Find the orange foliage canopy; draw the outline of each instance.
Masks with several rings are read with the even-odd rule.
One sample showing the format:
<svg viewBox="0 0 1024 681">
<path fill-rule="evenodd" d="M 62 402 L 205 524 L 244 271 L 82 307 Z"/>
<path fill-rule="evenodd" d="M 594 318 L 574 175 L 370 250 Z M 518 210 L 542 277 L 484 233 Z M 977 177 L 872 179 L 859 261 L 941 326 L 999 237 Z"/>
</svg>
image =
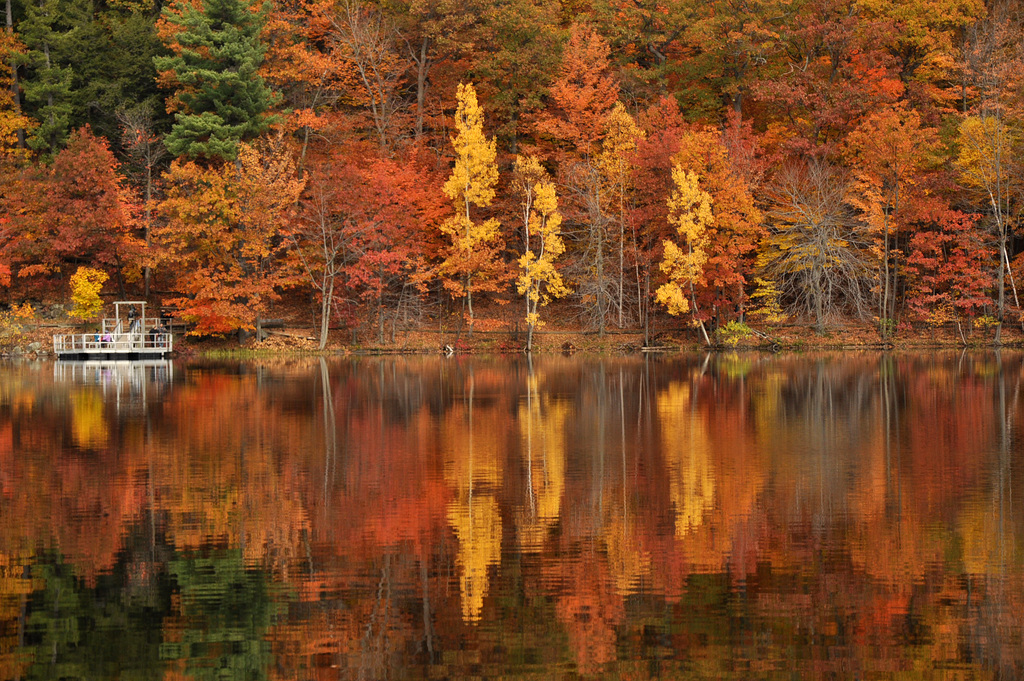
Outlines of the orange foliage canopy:
<svg viewBox="0 0 1024 681">
<path fill-rule="evenodd" d="M 547 135 L 581 154 L 590 153 L 605 128 L 604 121 L 618 98 L 618 85 L 611 72 L 609 58 L 610 49 L 607 43 L 592 27 L 576 24 L 571 29 L 558 76 L 550 88 L 552 105 L 537 116 L 536 129 L 543 135 Z"/>
<path fill-rule="evenodd" d="M 179 265 L 178 287 L 185 295 L 166 300 L 185 318 L 195 322 L 194 334 L 224 333 L 254 326 L 293 275 L 278 265 L 284 250 L 282 236 L 304 183 L 296 177 L 293 163 L 280 138 L 276 141 L 241 145 L 237 161 L 209 168 L 190 162 L 174 161 L 168 174 L 167 197 L 158 208 L 166 223 L 154 231 L 165 262 L 173 262 Z"/>
</svg>

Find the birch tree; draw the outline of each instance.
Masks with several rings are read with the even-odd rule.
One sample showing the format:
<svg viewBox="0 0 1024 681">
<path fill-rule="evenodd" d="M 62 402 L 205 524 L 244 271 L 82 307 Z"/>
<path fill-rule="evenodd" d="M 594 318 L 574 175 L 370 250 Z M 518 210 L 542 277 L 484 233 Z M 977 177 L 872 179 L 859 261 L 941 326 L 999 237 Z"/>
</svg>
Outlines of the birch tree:
<svg viewBox="0 0 1024 681">
<path fill-rule="evenodd" d="M 676 317 L 690 312 L 702 332 L 705 342 L 710 345 L 711 341 L 703 321 L 698 314 L 695 287 L 703 278 L 703 269 L 708 260 L 708 228 L 713 224 L 712 203 L 711 195 L 700 187 L 696 174 L 685 170 L 677 163 L 672 172 L 674 188 L 668 202 L 670 224 L 676 228 L 680 243 L 669 240 L 664 241 L 664 256 L 659 268 L 668 278 L 668 282 L 657 289 L 656 300 L 665 306 L 668 312 Z"/>
<path fill-rule="evenodd" d="M 996 269 L 997 305 L 997 322 L 994 343 L 1000 343 L 1006 304 L 1005 281 L 1009 278 L 1015 306 L 1019 309 L 1019 300 L 1010 262 L 1009 243 L 1014 216 L 1012 202 L 1021 189 L 1019 178 L 1011 168 L 1020 145 L 1020 134 L 999 114 L 983 116 L 972 116 L 965 119 L 960 126 L 960 152 L 956 162 L 962 183 L 986 203 L 998 251 L 999 263 Z"/>
<path fill-rule="evenodd" d="M 532 351 L 532 342 L 535 329 L 542 325 L 539 316 L 539 308 L 547 304 L 551 299 L 566 295 L 570 292 L 553 262 L 565 251 L 564 243 L 559 233 L 562 217 L 558 210 L 558 203 L 554 185 L 537 159 L 532 156 L 521 156 L 516 158 L 514 187 L 519 196 L 524 229 L 524 253 L 518 261 L 521 273 L 517 282 L 517 291 L 525 297 L 527 330 L 527 352 Z"/>
<path fill-rule="evenodd" d="M 453 296 L 465 298 L 470 334 L 474 326 L 473 291 L 497 290 L 501 279 L 498 251 L 500 245 L 499 222 L 493 218 L 474 221 L 473 208 L 488 208 L 493 201 L 498 177 L 495 142 L 486 138 L 483 131 L 483 112 L 477 100 L 476 92 L 471 84 L 459 84 L 457 92 L 457 109 L 455 119 L 456 135 L 452 140 L 456 158 L 452 173 L 442 189 L 453 203 L 456 213 L 442 224 L 441 230 L 451 241 L 440 269 L 446 287 Z"/>
</svg>

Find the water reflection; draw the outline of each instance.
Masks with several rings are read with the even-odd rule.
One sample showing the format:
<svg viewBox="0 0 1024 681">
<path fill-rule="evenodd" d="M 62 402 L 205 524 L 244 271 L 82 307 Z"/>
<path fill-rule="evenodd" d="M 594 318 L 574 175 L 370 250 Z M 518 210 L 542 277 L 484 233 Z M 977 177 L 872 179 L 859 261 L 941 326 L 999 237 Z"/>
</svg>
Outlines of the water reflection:
<svg viewBox="0 0 1024 681">
<path fill-rule="evenodd" d="M 1014 496 L 1022 460 L 1020 353 L 926 355 L 822 354 L 796 356 L 727 355 L 661 359 L 299 359 L 247 364 L 186 363 L 146 368 L 0 364 L 0 678 L 352 678 L 595 675 L 642 678 L 666 675 L 725 678 L 901 676 L 905 678 L 1024 676 L 1024 517 Z"/>
</svg>

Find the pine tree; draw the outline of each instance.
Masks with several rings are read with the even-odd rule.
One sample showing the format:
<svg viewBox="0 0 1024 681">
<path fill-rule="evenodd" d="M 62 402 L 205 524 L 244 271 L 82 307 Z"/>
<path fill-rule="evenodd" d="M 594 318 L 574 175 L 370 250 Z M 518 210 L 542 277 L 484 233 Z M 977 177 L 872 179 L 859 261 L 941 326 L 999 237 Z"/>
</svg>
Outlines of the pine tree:
<svg viewBox="0 0 1024 681">
<path fill-rule="evenodd" d="M 179 87 L 170 104 L 177 107 L 176 122 L 165 140 L 165 146 L 175 156 L 231 160 L 237 156 L 239 142 L 253 138 L 264 132 L 274 119 L 266 114 L 275 97 L 258 73 L 266 48 L 260 41 L 260 33 L 269 5 L 254 14 L 243 0 L 204 0 L 202 12 L 184 0 L 179 0 L 163 10 L 165 20 L 181 29 L 173 35 L 175 56 L 154 58 L 158 71 L 172 71 Z"/>
<path fill-rule="evenodd" d="M 71 129 L 73 108 L 71 97 L 74 72 L 64 53 L 66 43 L 73 40 L 86 21 L 87 13 L 83 3 L 76 1 L 40 0 L 26 5 L 24 19 L 19 25 L 18 30 L 28 49 L 22 58 L 28 70 L 27 76 L 21 83 L 29 113 L 40 123 L 28 143 L 32 148 L 45 153 L 54 154 L 63 146 Z"/>
</svg>

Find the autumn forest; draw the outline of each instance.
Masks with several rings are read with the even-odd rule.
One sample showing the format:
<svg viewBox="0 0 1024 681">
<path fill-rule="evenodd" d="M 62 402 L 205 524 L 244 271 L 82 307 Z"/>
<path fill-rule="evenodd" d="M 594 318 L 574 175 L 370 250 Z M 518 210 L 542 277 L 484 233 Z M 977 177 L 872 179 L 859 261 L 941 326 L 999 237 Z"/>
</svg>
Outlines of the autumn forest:
<svg viewBox="0 0 1024 681">
<path fill-rule="evenodd" d="M 675 324 L 708 345 L 722 330 L 800 321 L 822 331 L 839 320 L 861 320 L 887 342 L 914 325 L 951 328 L 965 343 L 976 332 L 999 344 L 1004 326 L 1021 324 L 1024 241 L 1018 218 L 1024 205 L 1020 147 L 1024 142 L 1024 10 L 1007 0 L 5 0 L 6 28 L 0 37 L 0 300 L 10 305 L 66 303 L 74 295 L 73 277 L 90 279 L 108 295 L 141 297 L 174 310 L 195 334 L 220 334 L 256 326 L 285 297 L 305 307 L 323 347 L 332 327 L 379 339 L 428 324 L 483 330 L 521 325 L 531 345 L 534 331 L 548 321 L 597 332 Z"/>
</svg>

